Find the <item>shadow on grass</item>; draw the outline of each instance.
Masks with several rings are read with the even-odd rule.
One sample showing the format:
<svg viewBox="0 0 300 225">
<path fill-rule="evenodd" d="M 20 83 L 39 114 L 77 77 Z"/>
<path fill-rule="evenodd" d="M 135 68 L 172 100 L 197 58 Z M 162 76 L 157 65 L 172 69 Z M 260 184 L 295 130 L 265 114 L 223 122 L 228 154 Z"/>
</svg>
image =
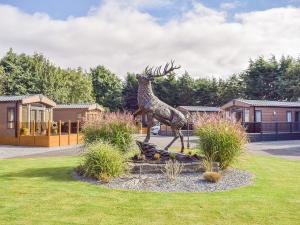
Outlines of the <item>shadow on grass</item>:
<svg viewBox="0 0 300 225">
<path fill-rule="evenodd" d="M 71 174 L 74 169 L 74 167 L 50 167 L 48 168 L 30 168 L 20 171 L 21 172 L 8 173 L 1 176 L 3 178 L 8 178 L 8 179 L 21 177 L 28 178 L 46 178 L 50 180 L 57 181 L 66 181 L 66 182 L 70 181 L 74 181 Z"/>
</svg>

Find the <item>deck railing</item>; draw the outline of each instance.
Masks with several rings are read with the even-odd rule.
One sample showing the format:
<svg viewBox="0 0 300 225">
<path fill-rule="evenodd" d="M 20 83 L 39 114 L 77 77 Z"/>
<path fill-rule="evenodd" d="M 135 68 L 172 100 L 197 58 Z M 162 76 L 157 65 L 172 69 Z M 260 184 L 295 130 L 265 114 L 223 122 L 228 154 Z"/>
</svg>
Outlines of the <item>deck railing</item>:
<svg viewBox="0 0 300 225">
<path fill-rule="evenodd" d="M 247 123 L 242 123 L 242 124 L 245 128 L 247 133 L 263 133 L 261 134 L 268 133 L 277 133 L 275 134 L 282 133 L 293 133 L 300 132 L 300 122 L 277 122 L 263 123 L 265 122 L 259 123 L 253 122 L 249 122 Z"/>
<path fill-rule="evenodd" d="M 69 121 L 66 122 L 62 121 L 58 121 L 38 122 L 32 121 L 30 122 L 25 122 L 19 123 L 18 130 L 17 134 L 27 136 L 25 135 L 53 136 L 61 134 L 76 134 L 81 132 L 82 130 L 82 126 L 80 122 L 80 121 L 73 122 Z"/>
</svg>

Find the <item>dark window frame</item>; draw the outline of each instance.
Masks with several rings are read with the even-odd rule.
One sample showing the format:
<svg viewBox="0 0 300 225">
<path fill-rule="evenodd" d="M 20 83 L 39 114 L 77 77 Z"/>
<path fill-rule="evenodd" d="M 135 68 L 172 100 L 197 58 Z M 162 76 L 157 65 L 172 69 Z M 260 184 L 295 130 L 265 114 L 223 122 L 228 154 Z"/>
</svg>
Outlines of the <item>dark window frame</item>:
<svg viewBox="0 0 300 225">
<path fill-rule="evenodd" d="M 15 129 L 16 125 L 16 108 L 14 107 L 8 107 L 7 110 L 7 129 Z M 12 111 L 13 111 L 13 118 L 12 122 L 10 119 L 9 121 L 9 112 Z M 11 125 L 13 126 L 10 126 Z"/>
<path fill-rule="evenodd" d="M 255 118 L 255 123 L 262 123 L 263 121 L 262 110 L 256 110 L 255 108 L 254 112 Z M 259 122 L 257 122 L 257 119 L 256 112 L 260 112 L 260 116 L 261 118 L 260 117 L 261 121 Z"/>
<path fill-rule="evenodd" d="M 288 115 L 290 112 L 291 117 L 290 115 L 291 121 L 290 122 L 292 122 L 292 111 L 286 111 L 286 121 L 289 122 L 288 120 Z"/>
</svg>

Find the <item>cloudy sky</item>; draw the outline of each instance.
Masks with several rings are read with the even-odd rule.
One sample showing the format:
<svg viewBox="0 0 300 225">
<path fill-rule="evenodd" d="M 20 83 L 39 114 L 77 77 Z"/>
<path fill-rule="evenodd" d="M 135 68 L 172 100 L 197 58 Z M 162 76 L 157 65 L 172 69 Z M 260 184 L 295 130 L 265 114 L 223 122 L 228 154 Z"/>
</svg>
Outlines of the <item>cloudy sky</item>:
<svg viewBox="0 0 300 225">
<path fill-rule="evenodd" d="M 173 59 L 192 75 L 196 77 L 226 77 L 231 74 L 246 69 L 249 59 L 262 55 L 270 57 L 272 53 L 276 56 L 287 55 L 298 57 L 300 52 L 300 0 L 207 0 L 79 0 L 0 0 L 0 56 L 4 55 L 10 47 L 19 53 L 24 52 L 30 54 L 37 52 L 42 53 L 57 65 L 64 67 L 76 67 L 80 66 L 86 69 L 100 64 L 104 65 L 121 77 L 125 76 L 127 72 L 141 72 L 146 65 L 156 65 L 163 64 L 168 60 Z"/>
</svg>

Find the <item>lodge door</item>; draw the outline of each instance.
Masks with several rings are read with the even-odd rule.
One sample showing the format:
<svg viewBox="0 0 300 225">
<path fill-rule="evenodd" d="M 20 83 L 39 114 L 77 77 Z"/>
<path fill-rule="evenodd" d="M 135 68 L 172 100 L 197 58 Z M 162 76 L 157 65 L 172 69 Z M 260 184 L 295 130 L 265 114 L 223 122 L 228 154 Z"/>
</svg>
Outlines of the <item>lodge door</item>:
<svg viewBox="0 0 300 225">
<path fill-rule="evenodd" d="M 295 122 L 300 122 L 300 112 L 295 112 Z"/>
<path fill-rule="evenodd" d="M 35 122 L 35 131 L 36 133 L 40 133 L 44 130 L 43 128 L 44 126 L 43 121 L 44 123 L 43 118 L 43 112 L 44 111 L 40 110 L 33 109 L 32 111 L 31 109 L 31 114 L 30 119 L 31 125 L 34 120 Z"/>
</svg>

